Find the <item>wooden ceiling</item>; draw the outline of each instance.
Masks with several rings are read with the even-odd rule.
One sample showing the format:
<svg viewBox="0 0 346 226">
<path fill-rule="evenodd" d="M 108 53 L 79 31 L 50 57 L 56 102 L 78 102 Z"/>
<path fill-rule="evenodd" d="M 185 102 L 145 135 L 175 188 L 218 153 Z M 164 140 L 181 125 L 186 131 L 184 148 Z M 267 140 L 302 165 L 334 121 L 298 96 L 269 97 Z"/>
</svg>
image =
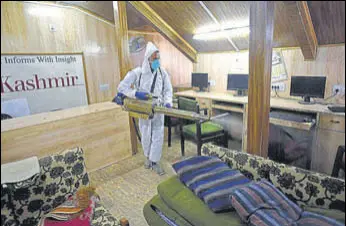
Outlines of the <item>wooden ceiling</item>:
<svg viewBox="0 0 346 226">
<path fill-rule="evenodd" d="M 127 14 L 128 29 L 131 30 L 146 31 L 155 32 L 154 26 L 140 13 L 129 3 L 127 2 L 126 6 Z"/>
<path fill-rule="evenodd" d="M 192 46 L 199 52 L 224 51 L 235 50 L 227 40 L 208 41 L 194 40 L 192 38 L 198 28 L 214 24 L 212 19 L 197 1 L 147 1 L 146 3 L 157 13 L 180 35 Z M 336 1 L 326 1 L 320 2 L 311 0 L 308 4 L 319 45 L 344 43 L 345 39 L 345 1 L 340 2 Z M 246 1 L 202 1 L 213 14 L 220 23 L 244 24 L 249 23 L 249 14 L 250 2 Z M 274 47 L 297 47 L 299 45 L 292 31 L 290 20 L 286 13 L 285 7 L 282 1 L 276 1 L 275 4 Z M 128 29 L 132 29 L 151 24 L 133 8 L 128 7 Z M 248 37 L 231 38 L 239 49 L 248 49 L 249 43 Z"/>
<path fill-rule="evenodd" d="M 310 10 L 310 13 L 316 34 L 318 41 L 319 45 L 332 44 L 345 43 L 345 1 L 308 1 L 308 5 Z"/>
<path fill-rule="evenodd" d="M 58 4 L 69 5 L 73 5 L 82 8 L 91 12 L 105 19 L 110 22 L 114 23 L 113 1 L 56 1 L 54 2 Z"/>
<path fill-rule="evenodd" d="M 198 28 L 205 26 L 214 24 L 212 19 L 197 1 L 147 1 L 148 5 L 157 13 L 182 37 L 199 52 L 226 51 L 235 50 L 227 40 L 206 41 L 196 40 L 192 38 Z M 345 1 L 308 1 L 309 10 L 319 45 L 334 44 L 345 43 Z M 203 1 L 203 2 L 220 23 L 249 24 L 249 15 L 250 1 Z M 297 47 L 299 45 L 292 31 L 290 20 L 286 13 L 285 7 L 282 1 L 275 1 L 274 36 L 273 47 Z M 111 22 L 114 22 L 113 9 L 112 1 L 89 1 L 85 2 L 71 1 L 61 1 L 56 3 L 77 5 L 98 15 Z M 136 30 L 144 29 L 151 32 L 153 29 L 151 23 L 130 4 L 127 2 L 128 24 L 129 29 Z M 249 43 L 248 37 L 231 38 L 232 40 L 239 49 L 248 49 Z"/>
</svg>

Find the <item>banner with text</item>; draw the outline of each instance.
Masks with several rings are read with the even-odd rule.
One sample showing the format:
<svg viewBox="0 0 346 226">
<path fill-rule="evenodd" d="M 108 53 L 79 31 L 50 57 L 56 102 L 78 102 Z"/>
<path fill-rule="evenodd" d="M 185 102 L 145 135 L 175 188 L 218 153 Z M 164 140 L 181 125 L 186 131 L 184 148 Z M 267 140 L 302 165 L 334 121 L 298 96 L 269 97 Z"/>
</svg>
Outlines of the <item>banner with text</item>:
<svg viewBox="0 0 346 226">
<path fill-rule="evenodd" d="M 18 55 L 14 54 L 12 55 L 1 55 L 1 114 L 6 113 L 13 117 L 17 117 L 26 115 L 58 110 L 86 105 L 88 104 L 86 89 L 86 84 L 84 70 L 83 54 L 38 54 Z M 20 113 L 25 106 L 30 109 L 25 110 L 26 114 Z"/>
</svg>

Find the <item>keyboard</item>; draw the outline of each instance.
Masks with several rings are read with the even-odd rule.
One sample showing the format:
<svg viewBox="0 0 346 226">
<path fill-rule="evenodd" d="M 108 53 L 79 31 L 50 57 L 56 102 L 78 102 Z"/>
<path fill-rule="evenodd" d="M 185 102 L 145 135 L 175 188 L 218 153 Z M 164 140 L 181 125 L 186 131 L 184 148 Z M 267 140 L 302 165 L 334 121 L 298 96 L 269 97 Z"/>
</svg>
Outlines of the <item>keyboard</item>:
<svg viewBox="0 0 346 226">
<path fill-rule="evenodd" d="M 302 122 L 312 122 L 313 120 L 311 116 L 302 115 L 300 114 L 287 112 L 273 111 L 274 112 L 270 112 L 270 118 L 272 118 L 281 119 L 287 121 Z"/>
<path fill-rule="evenodd" d="M 342 113 L 342 112 L 345 113 L 345 106 L 328 106 L 328 109 L 333 112 Z"/>
</svg>

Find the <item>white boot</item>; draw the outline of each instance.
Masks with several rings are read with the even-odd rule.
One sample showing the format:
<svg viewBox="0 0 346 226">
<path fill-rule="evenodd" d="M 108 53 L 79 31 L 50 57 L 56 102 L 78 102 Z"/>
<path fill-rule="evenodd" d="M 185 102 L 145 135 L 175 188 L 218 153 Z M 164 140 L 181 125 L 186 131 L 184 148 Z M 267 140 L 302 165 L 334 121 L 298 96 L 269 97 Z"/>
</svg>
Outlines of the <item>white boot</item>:
<svg viewBox="0 0 346 226">
<path fill-rule="evenodd" d="M 146 169 L 150 169 L 152 167 L 152 163 L 148 158 L 145 160 L 144 167 Z"/>
<path fill-rule="evenodd" d="M 165 174 L 165 172 L 161 167 L 159 163 L 152 162 L 152 168 L 159 176 L 160 174 L 160 176 Z"/>
</svg>

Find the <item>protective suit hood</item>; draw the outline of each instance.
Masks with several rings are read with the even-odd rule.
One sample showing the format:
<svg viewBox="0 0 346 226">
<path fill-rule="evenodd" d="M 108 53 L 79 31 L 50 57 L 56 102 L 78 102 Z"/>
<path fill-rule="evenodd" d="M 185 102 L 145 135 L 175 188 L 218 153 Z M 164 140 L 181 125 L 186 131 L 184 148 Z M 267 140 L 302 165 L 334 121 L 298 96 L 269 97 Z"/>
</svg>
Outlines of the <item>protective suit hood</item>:
<svg viewBox="0 0 346 226">
<path fill-rule="evenodd" d="M 154 52 L 159 51 L 157 47 L 151 42 L 148 42 L 146 48 L 145 54 L 142 65 L 142 73 L 152 72 L 151 71 L 149 60 L 150 57 Z"/>
</svg>

